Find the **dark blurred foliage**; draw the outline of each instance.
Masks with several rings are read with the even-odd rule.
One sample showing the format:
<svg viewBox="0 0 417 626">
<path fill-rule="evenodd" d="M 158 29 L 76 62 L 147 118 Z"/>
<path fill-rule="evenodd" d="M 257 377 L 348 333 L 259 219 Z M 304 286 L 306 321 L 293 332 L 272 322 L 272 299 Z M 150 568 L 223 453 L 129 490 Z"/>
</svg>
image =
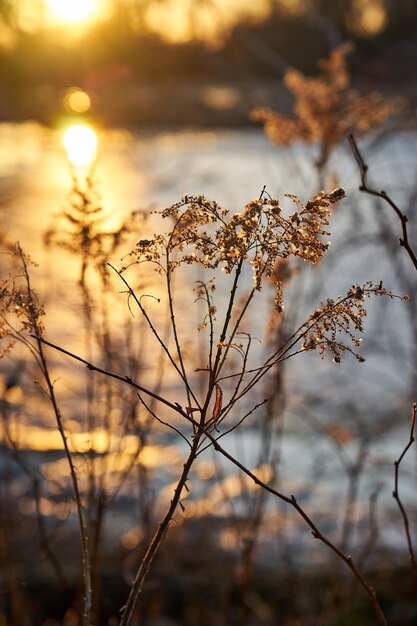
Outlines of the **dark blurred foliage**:
<svg viewBox="0 0 417 626">
<path fill-rule="evenodd" d="M 1 19 L 14 33 L 13 45 L 4 46 L 0 40 L 0 119 L 34 118 L 52 124 L 62 112 L 62 90 L 74 85 L 88 90 L 95 98 L 95 118 L 107 124 L 191 123 L 214 124 L 246 123 L 249 110 L 255 106 L 278 106 L 288 109 L 288 100 L 279 91 L 279 82 L 286 70 L 292 66 L 308 74 L 316 73 L 317 61 L 345 39 L 355 40 L 356 50 L 350 59 L 354 79 L 364 81 L 380 90 L 400 91 L 406 83 L 411 90 L 417 61 L 417 3 L 413 0 L 385 0 L 386 24 L 378 35 L 366 36 L 355 28 L 356 0 L 309 0 L 304 3 L 304 11 L 296 16 L 286 15 L 278 0 L 271 0 L 270 18 L 262 23 L 240 23 L 222 36 L 215 44 L 198 39 L 178 44 L 168 43 L 164 38 L 146 29 L 145 11 L 151 0 L 141 0 L 128 6 L 121 0 L 113 3 L 113 13 L 109 19 L 96 25 L 74 40 L 67 40 L 52 30 L 30 33 L 19 28 L 11 0 L 0 0 Z M 237 91 L 235 106 L 213 105 L 204 101 L 201 91 L 207 84 L 225 86 L 232 85 Z"/>
<path fill-rule="evenodd" d="M 15 5 L 13 4 L 13 0 L 0 0 L 0 15 L 2 19 L 9 23 L 11 20 L 14 14 L 14 9 Z"/>
</svg>

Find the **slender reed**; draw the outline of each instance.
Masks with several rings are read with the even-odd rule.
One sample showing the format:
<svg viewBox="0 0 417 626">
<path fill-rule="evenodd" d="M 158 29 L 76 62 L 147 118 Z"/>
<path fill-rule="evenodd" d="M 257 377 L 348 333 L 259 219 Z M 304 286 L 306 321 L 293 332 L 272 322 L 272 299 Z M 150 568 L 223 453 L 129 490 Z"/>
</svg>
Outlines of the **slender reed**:
<svg viewBox="0 0 417 626">
<path fill-rule="evenodd" d="M 66 434 L 52 379 L 49 372 L 49 368 L 41 336 L 43 329 L 41 318 L 42 311 L 39 305 L 35 294 L 32 289 L 26 258 L 19 244 L 17 244 L 17 252 L 21 261 L 22 273 L 26 288 L 25 298 L 20 300 L 20 304 L 27 319 L 27 328 L 32 334 L 36 341 L 36 348 L 30 347 L 31 351 L 35 358 L 43 377 L 46 386 L 44 390 L 52 406 L 58 431 L 61 437 L 70 472 L 78 519 L 81 547 L 83 583 L 83 595 L 82 626 L 90 626 L 90 619 L 92 604 L 92 594 L 90 560 L 88 536 L 81 494 L 74 462 L 68 443 L 68 438 Z M 18 339 L 22 335 L 15 335 Z"/>
</svg>

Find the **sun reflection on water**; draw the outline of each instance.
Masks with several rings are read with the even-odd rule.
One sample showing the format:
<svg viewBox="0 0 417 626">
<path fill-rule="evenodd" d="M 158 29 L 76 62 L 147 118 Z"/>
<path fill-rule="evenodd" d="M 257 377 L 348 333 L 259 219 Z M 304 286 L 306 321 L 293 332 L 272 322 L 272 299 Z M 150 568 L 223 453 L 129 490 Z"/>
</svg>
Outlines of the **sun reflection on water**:
<svg viewBox="0 0 417 626">
<path fill-rule="evenodd" d="M 64 134 L 63 141 L 69 163 L 73 166 L 83 168 L 91 166 L 94 162 L 96 158 L 98 140 L 95 131 L 89 126 L 82 124 L 76 124 L 68 127 Z"/>
<path fill-rule="evenodd" d="M 58 20 L 66 22 L 77 22 L 85 20 L 91 17 L 97 8 L 97 4 L 96 0 L 46 0 L 46 3 L 53 16 Z"/>
</svg>

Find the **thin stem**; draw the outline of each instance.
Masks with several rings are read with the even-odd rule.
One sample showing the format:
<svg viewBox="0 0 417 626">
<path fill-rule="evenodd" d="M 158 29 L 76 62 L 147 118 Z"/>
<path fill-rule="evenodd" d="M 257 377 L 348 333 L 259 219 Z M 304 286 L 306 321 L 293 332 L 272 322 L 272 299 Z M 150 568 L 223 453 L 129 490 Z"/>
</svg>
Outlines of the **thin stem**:
<svg viewBox="0 0 417 626">
<path fill-rule="evenodd" d="M 289 497 L 279 492 L 266 483 L 261 480 L 247 468 L 225 450 L 209 432 L 204 431 L 205 435 L 210 439 L 215 449 L 235 465 L 255 482 L 259 486 L 280 499 L 294 507 L 310 528 L 314 538 L 319 540 L 327 546 L 343 560 L 350 569 L 367 594 L 379 621 L 382 626 L 388 626 L 388 623 L 377 598 L 375 590 L 368 584 L 355 564 L 351 556 L 344 553 L 324 535 L 321 532 L 311 519 L 298 503 L 296 499 L 293 495 Z"/>
<path fill-rule="evenodd" d="M 212 363 L 214 340 L 214 324 L 212 308 L 212 299 L 210 295 L 206 284 L 202 280 L 196 282 L 204 292 L 204 300 L 207 305 L 207 316 L 209 320 L 209 348 L 208 365 L 209 371 L 212 370 Z"/>
<path fill-rule="evenodd" d="M 220 363 L 218 370 L 220 372 L 222 368 L 227 357 L 228 352 L 233 341 L 239 329 L 240 324 L 246 312 L 249 305 L 253 298 L 255 293 L 255 289 L 252 289 L 246 301 L 244 306 L 241 311 L 232 331 L 227 345 Z"/>
<path fill-rule="evenodd" d="M 71 452 L 68 445 L 68 441 L 63 424 L 62 418 L 54 390 L 54 386 L 49 374 L 49 370 L 47 360 L 43 350 L 43 342 L 40 336 L 40 331 L 38 322 L 36 316 L 31 320 L 35 333 L 41 369 L 43 375 L 47 386 L 48 396 L 52 405 L 56 419 L 57 427 L 63 443 L 65 454 L 69 467 L 76 505 L 80 533 L 84 590 L 82 621 L 82 626 L 90 626 L 90 619 L 92 604 L 91 567 L 89 551 L 87 528 L 84 517 L 82 501 L 76 471 Z M 29 301 L 35 303 L 35 298 L 31 288 L 30 279 L 24 255 L 20 245 L 18 245 L 18 250 L 22 263 Z"/>
<path fill-rule="evenodd" d="M 232 313 L 233 307 L 235 300 L 237 288 L 243 265 L 243 259 L 240 259 L 237 265 L 234 279 L 230 295 L 228 307 L 226 312 L 224 324 L 222 329 L 213 367 L 210 373 L 210 388 L 213 388 L 219 369 L 219 364 L 222 354 L 223 344 L 225 340 Z"/>
<path fill-rule="evenodd" d="M 395 470 L 394 471 L 394 490 L 392 494 L 398 505 L 403 521 L 407 542 L 410 562 L 417 574 L 417 562 L 411 537 L 408 516 L 399 495 L 399 468 L 402 461 L 408 451 L 415 441 L 414 434 L 417 415 L 417 403 L 414 403 L 412 409 L 411 427 L 409 440 L 398 459 L 394 463 Z"/>
<path fill-rule="evenodd" d="M 109 267 L 118 275 L 127 288 L 130 295 L 134 300 L 145 318 L 151 331 L 152 332 L 174 368 L 177 372 L 186 386 L 187 390 L 192 396 L 195 403 L 198 407 L 198 402 L 186 380 L 183 373 L 176 363 L 167 346 L 167 345 L 159 335 L 159 334 L 148 315 L 141 302 L 128 282 L 124 277 L 119 270 L 116 269 L 113 265 L 109 263 Z"/>
<path fill-rule="evenodd" d="M 409 242 L 407 226 L 408 218 L 400 209 L 396 203 L 392 199 L 383 189 L 379 191 L 373 188 L 368 185 L 367 176 L 369 167 L 364 160 L 352 133 L 346 137 L 359 168 L 361 180 L 359 190 L 382 199 L 393 209 L 400 221 L 402 233 L 402 237 L 399 239 L 399 243 L 407 252 L 416 270 L 417 270 L 417 256 Z"/>
<path fill-rule="evenodd" d="M 137 600 L 154 558 L 158 551 L 180 500 L 182 491 L 185 486 L 192 465 L 196 457 L 199 444 L 203 431 L 195 435 L 191 450 L 185 463 L 180 477 L 177 484 L 170 504 L 167 511 L 156 532 L 142 560 L 133 582 L 131 588 L 126 605 L 122 609 L 122 615 L 118 626 L 128 626 L 131 624 Z"/>
<path fill-rule="evenodd" d="M 220 434 L 216 439 L 217 441 L 224 437 L 235 430 L 252 414 L 259 408 L 268 402 L 268 399 L 264 399 L 264 400 L 258 403 L 250 410 L 236 423 L 227 430 Z M 211 442 L 200 449 L 199 455 L 202 453 L 212 445 Z M 216 425 L 217 428 L 217 422 Z M 206 426 L 207 429 L 207 423 Z M 211 426 L 211 424 L 208 425 Z"/>
<path fill-rule="evenodd" d="M 166 253 L 166 284 L 170 315 L 171 325 L 178 359 L 183 380 L 186 390 L 188 402 L 188 406 L 191 406 L 191 396 L 195 400 L 198 407 L 199 405 L 189 385 L 183 358 L 182 351 L 178 335 L 177 326 L 175 319 L 173 295 L 172 290 L 172 271 L 170 267 L 169 252 L 167 248 Z"/>
<path fill-rule="evenodd" d="M 239 392 L 242 383 L 247 372 L 246 368 L 247 366 L 248 358 L 252 340 L 249 334 L 247 337 L 248 341 L 246 348 L 243 354 L 243 361 L 240 372 L 238 376 L 238 380 L 233 391 L 233 393 L 229 401 L 228 406 L 222 414 L 221 421 L 223 421 L 227 416 L 232 409 L 235 403 L 235 400 Z"/>
<path fill-rule="evenodd" d="M 164 532 L 167 528 L 180 498 L 181 490 L 185 483 L 191 466 L 197 455 L 199 442 L 203 435 L 211 441 L 215 450 L 221 454 L 248 476 L 259 486 L 281 500 L 292 506 L 310 527 L 313 537 L 317 539 L 326 545 L 345 562 L 367 594 L 380 624 L 384 626 L 389 626 L 378 601 L 375 590 L 368 584 L 355 564 L 351 556 L 346 554 L 330 541 L 318 528 L 298 503 L 294 495 L 288 496 L 278 491 L 260 479 L 246 467 L 225 450 L 216 439 L 204 426 L 204 414 L 201 415 L 201 422 L 196 421 L 178 404 L 173 404 L 158 395 L 158 400 L 175 410 L 193 425 L 197 431 L 193 441 L 193 445 L 181 476 L 176 488 L 173 499 L 165 517 L 151 543 L 135 579 L 134 584 L 135 591 L 131 591 L 129 604 L 125 607 L 119 626 L 129 626 L 134 607 L 141 587 L 149 569 L 151 563 L 162 541 Z M 46 341 L 39 339 L 52 347 L 83 363 L 90 369 L 119 380 L 136 388 L 154 397 L 153 393 L 139 386 L 127 377 L 119 376 L 88 363 L 83 359 Z M 209 405 L 210 395 L 208 392 L 205 407 Z"/>
<path fill-rule="evenodd" d="M 159 418 L 149 405 L 145 401 L 139 393 L 137 395 L 140 401 L 150 415 L 159 423 L 174 431 L 185 441 L 189 448 L 192 447 L 190 443 L 184 434 L 177 428 L 173 425 Z"/>
<path fill-rule="evenodd" d="M 310 323 L 304 322 L 273 354 L 271 354 L 261 366 L 250 371 L 256 373 L 236 398 L 237 401 L 249 392 L 266 374 L 274 365 L 296 354 L 301 351 L 290 353 L 291 349 L 302 339 L 306 336 L 308 332 L 316 326 L 325 316 L 329 314 L 329 309 L 325 308 L 322 313 L 313 319 Z M 330 310 L 333 311 L 340 307 L 352 297 L 348 294 L 334 303 Z M 363 289 L 364 293 L 373 293 L 372 289 Z M 348 346 L 343 345 L 344 349 L 350 352 L 353 352 Z M 340 321 L 337 326 L 341 326 Z M 328 343 L 326 340 L 324 343 Z"/>
<path fill-rule="evenodd" d="M 90 626 L 90 618 L 92 603 L 91 568 L 87 529 L 85 521 L 81 496 L 75 467 L 70 450 L 68 445 L 67 438 L 63 425 L 60 411 L 56 399 L 52 382 L 50 378 L 46 359 L 43 352 L 42 343 L 38 341 L 43 374 L 47 385 L 50 399 L 55 413 L 58 430 L 62 439 L 65 453 L 69 467 L 76 505 L 80 533 L 82 556 L 82 565 L 84 588 L 83 608 L 82 621 L 83 626 Z"/>
<path fill-rule="evenodd" d="M 149 428 L 150 418 L 139 438 L 140 442 L 136 451 L 132 456 L 127 468 L 122 474 L 122 477 L 110 500 L 110 504 L 114 501 L 120 492 L 131 471 L 139 458 L 144 446 L 144 442 L 143 440 L 144 434 Z M 159 362 L 156 369 L 158 376 L 154 389 L 154 393 L 158 394 L 162 386 L 165 371 L 164 367 L 165 363 L 164 358 L 164 350 L 160 350 Z M 165 337 L 162 341 L 166 344 L 168 340 L 169 332 L 169 323 L 167 322 L 165 326 Z M 136 363 L 138 362 L 139 358 L 138 356 L 133 356 L 132 366 L 134 364 L 133 370 L 137 371 Z M 131 345 L 131 340 L 129 331 L 126 338 L 127 347 Z M 150 408 L 153 408 L 154 399 L 153 398 L 150 404 Z M 137 394 L 139 398 L 143 401 L 142 397 L 138 394 Z"/>
<path fill-rule="evenodd" d="M 146 394 L 184 416 L 186 416 L 186 412 L 182 411 L 177 403 L 172 403 L 163 397 L 136 383 L 128 376 L 122 376 L 106 370 L 97 366 L 77 355 L 39 336 L 31 335 L 40 342 L 84 364 L 89 370 L 97 372 L 128 384 L 141 392 Z"/>
</svg>

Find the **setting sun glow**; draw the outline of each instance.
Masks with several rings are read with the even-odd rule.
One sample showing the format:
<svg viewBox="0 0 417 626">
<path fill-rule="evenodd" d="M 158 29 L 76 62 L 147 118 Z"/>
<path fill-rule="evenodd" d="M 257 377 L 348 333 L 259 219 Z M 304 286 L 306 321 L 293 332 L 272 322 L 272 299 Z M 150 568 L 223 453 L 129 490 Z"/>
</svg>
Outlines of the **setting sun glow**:
<svg viewBox="0 0 417 626">
<path fill-rule="evenodd" d="M 46 0 L 48 7 L 55 18 L 67 22 L 78 22 L 86 20 L 91 17 L 97 7 L 97 0 Z"/>
<path fill-rule="evenodd" d="M 76 167 L 87 167 L 93 164 L 95 160 L 97 151 L 97 135 L 91 127 L 80 124 L 71 126 L 65 131 L 63 141 L 69 163 Z"/>
</svg>

